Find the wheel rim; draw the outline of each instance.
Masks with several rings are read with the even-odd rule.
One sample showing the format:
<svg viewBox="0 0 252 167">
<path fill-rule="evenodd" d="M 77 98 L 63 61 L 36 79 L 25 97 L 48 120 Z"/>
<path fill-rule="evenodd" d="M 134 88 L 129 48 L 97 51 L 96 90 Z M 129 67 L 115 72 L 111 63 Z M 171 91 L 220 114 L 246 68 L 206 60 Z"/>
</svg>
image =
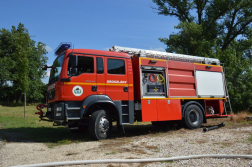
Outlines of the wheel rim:
<svg viewBox="0 0 252 167">
<path fill-rule="evenodd" d="M 199 122 L 199 114 L 196 110 L 192 109 L 194 110 L 191 110 L 189 114 L 189 118 L 192 124 L 197 125 Z"/>
<path fill-rule="evenodd" d="M 108 120 L 105 116 L 101 118 L 99 124 L 99 129 L 101 133 L 106 134 L 106 133 L 109 129 L 109 121 Z"/>
</svg>

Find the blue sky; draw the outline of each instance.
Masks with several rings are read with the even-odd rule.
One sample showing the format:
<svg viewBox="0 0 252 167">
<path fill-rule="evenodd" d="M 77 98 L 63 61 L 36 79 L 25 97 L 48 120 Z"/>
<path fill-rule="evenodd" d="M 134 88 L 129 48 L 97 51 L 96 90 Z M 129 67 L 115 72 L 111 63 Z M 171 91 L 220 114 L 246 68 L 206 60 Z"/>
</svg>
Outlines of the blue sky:
<svg viewBox="0 0 252 167">
<path fill-rule="evenodd" d="M 11 29 L 12 25 L 17 26 L 19 22 L 23 23 L 28 30 L 33 40 L 42 42 L 46 44 L 48 53 L 46 56 L 49 58 L 47 64 L 52 64 L 55 58 L 54 53 L 54 49 L 62 42 L 70 42 L 74 44 L 74 48 L 82 48 L 103 50 L 107 50 L 114 45 L 128 47 L 164 51 L 165 45 L 158 40 L 159 37 L 167 37 L 173 32 L 177 32 L 173 27 L 179 23 L 177 18 L 159 15 L 152 10 L 150 6 L 157 7 L 151 0 L 80 0 L 45 0 L 41 1 L 37 0 L 2 0 L 0 8 L 0 28 Z M 41 79 L 44 83 L 48 83 L 48 78 Z"/>
</svg>

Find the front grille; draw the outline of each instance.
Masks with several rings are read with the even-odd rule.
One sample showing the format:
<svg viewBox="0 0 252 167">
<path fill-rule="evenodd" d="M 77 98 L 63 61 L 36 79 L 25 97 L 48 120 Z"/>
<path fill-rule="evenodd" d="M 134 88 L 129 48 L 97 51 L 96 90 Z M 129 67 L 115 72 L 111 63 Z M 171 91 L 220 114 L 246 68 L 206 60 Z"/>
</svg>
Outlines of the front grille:
<svg viewBox="0 0 252 167">
<path fill-rule="evenodd" d="M 67 116 L 70 117 L 80 117 L 80 110 L 74 110 L 68 109 L 67 112 Z"/>
</svg>

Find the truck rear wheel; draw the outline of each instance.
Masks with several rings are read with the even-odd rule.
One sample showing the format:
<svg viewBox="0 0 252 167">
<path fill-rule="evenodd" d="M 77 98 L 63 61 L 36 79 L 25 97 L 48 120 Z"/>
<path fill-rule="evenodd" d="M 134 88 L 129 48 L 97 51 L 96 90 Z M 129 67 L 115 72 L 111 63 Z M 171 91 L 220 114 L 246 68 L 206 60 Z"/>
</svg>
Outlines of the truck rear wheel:
<svg viewBox="0 0 252 167">
<path fill-rule="evenodd" d="M 187 128 L 192 129 L 196 129 L 200 127 L 201 127 L 203 120 L 203 114 L 200 108 L 196 105 L 191 105 L 187 107 L 184 114 L 184 122 Z"/>
<path fill-rule="evenodd" d="M 95 111 L 91 116 L 89 123 L 89 128 L 88 130 L 92 138 L 96 139 L 97 140 L 103 139 L 107 139 L 109 135 L 111 128 L 111 120 L 109 114 L 107 113 L 103 110 L 97 110 L 99 111 Z"/>
</svg>

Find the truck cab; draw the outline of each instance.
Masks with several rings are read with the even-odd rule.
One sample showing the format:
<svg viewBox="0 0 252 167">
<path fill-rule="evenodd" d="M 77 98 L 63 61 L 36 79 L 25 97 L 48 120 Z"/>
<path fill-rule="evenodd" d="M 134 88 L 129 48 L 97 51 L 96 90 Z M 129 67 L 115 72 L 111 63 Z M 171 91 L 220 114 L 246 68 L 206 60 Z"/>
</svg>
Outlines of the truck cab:
<svg viewBox="0 0 252 167">
<path fill-rule="evenodd" d="M 47 99 L 48 100 L 46 116 L 49 120 L 54 121 L 54 125 L 69 125 L 70 130 L 74 131 L 78 129 L 85 129 L 91 126 L 94 128 L 89 131 L 95 131 L 96 128 L 104 133 L 100 135 L 106 136 L 109 124 L 116 120 L 119 126 L 123 123 L 134 123 L 132 115 L 134 110 L 133 107 L 133 74 L 130 56 L 125 53 L 121 53 L 87 49 L 70 49 L 68 45 L 62 43 L 56 51 L 57 57 L 51 67 L 51 72 L 49 80 Z M 99 125 L 96 125 L 97 121 L 94 122 L 95 125 L 91 125 L 90 121 L 92 114 L 99 110 L 104 110 L 98 113 L 103 113 L 102 119 L 100 120 Z M 124 114 L 128 114 L 128 117 L 119 117 Z M 94 137 L 98 138 L 96 133 Z"/>
</svg>

